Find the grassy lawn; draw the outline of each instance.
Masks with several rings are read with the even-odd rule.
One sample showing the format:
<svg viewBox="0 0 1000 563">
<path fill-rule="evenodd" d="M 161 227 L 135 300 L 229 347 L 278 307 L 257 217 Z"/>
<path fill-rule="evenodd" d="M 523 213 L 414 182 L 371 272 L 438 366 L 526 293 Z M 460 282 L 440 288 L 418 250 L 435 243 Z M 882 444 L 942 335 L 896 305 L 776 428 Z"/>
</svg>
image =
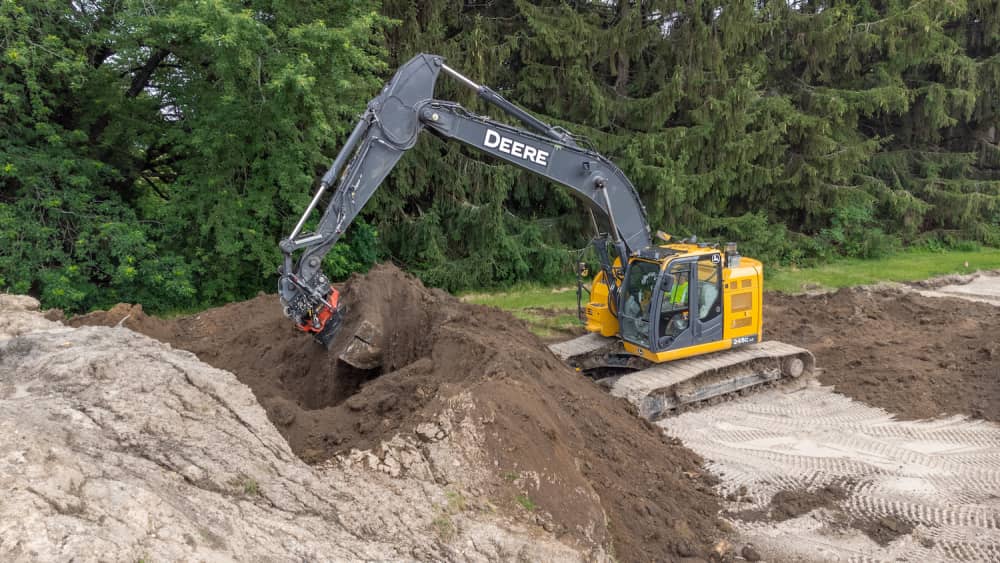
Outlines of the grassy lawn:
<svg viewBox="0 0 1000 563">
<path fill-rule="evenodd" d="M 575 312 L 577 307 L 576 289 L 575 285 L 564 285 L 566 286 L 550 287 L 534 285 L 527 285 L 519 286 L 503 291 L 488 293 L 470 293 L 459 296 L 464 301 L 501 308 L 508 310 L 517 310 L 533 308 L 564 309 L 569 309 Z M 586 303 L 587 295 L 585 291 L 582 297 Z"/>
<path fill-rule="evenodd" d="M 574 303 L 574 310 L 535 308 L 513 310 L 512 314 L 528 323 L 533 333 L 543 339 L 562 340 L 576 335 L 582 331 L 582 324 L 577 315 Z"/>
<path fill-rule="evenodd" d="M 987 248 L 975 251 L 956 251 L 940 252 L 916 251 L 904 252 L 881 260 L 841 260 L 820 266 L 808 268 L 765 267 L 765 290 L 795 293 L 811 289 L 836 288 L 869 284 L 881 281 L 914 281 L 951 273 L 969 273 L 979 270 L 1000 269 L 1000 249 Z M 465 301 L 507 309 L 532 324 L 540 336 L 550 336 L 554 332 L 576 324 L 576 295 L 575 286 L 568 284 L 557 287 L 526 285 L 499 292 L 466 294 L 460 297 Z"/>
<path fill-rule="evenodd" d="M 956 273 L 970 273 L 980 270 L 1000 269 L 1000 249 L 987 248 L 976 251 L 954 251 L 942 252 L 914 251 L 901 253 L 884 259 L 874 260 L 842 260 L 811 268 L 794 269 L 777 267 L 765 268 L 765 290 L 795 293 L 810 289 L 849 287 L 887 281 L 903 282 L 921 280 L 940 275 Z"/>
<path fill-rule="evenodd" d="M 527 322 L 534 333 L 542 339 L 561 340 L 578 334 L 582 326 L 577 316 L 576 286 L 572 285 L 549 287 L 534 285 L 523 285 L 505 291 L 489 293 L 471 293 L 460 296 L 463 301 L 498 307 L 512 312 L 513 315 Z M 588 294 L 584 293 L 583 298 L 585 302 Z"/>
</svg>

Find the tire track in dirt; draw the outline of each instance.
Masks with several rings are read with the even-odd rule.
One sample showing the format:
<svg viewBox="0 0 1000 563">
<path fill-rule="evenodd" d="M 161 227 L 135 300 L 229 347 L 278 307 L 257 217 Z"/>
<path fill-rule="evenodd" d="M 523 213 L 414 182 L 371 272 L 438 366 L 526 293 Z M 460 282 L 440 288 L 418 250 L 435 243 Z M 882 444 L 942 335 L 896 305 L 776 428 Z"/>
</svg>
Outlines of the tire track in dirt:
<svg viewBox="0 0 1000 563">
<path fill-rule="evenodd" d="M 657 422 L 668 433 L 710 461 L 706 467 L 720 478 L 723 497 L 746 488 L 726 508 L 732 513 L 766 510 L 774 494 L 783 490 L 816 490 L 828 485 L 840 485 L 848 495 L 833 505 L 781 522 L 733 517 L 732 524 L 765 556 L 784 560 L 799 557 L 809 561 L 883 561 L 890 560 L 933 561 L 962 559 L 968 561 L 1000 561 L 1000 425 L 956 416 L 924 421 L 899 421 L 886 411 L 859 403 L 813 381 L 794 391 L 778 388 Z M 890 540 L 880 545 L 859 531 L 861 522 L 890 527 Z"/>
</svg>

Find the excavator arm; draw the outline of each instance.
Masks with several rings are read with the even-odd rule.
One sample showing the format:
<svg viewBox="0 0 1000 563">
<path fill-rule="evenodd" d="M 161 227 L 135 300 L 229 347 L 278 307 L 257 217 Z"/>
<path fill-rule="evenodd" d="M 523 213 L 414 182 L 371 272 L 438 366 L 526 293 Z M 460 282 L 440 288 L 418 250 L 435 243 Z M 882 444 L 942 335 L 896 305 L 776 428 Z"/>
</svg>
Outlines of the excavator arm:
<svg viewBox="0 0 1000 563">
<path fill-rule="evenodd" d="M 569 188 L 611 227 L 601 246 L 610 240 L 623 260 L 652 244 L 644 208 L 631 182 L 613 163 L 561 128 L 546 124 L 485 86 L 479 85 L 447 66 L 440 56 L 420 54 L 405 64 L 369 104 L 335 160 L 321 180 L 319 189 L 289 236 L 279 244 L 285 257 L 278 288 L 285 312 L 303 330 L 312 333 L 324 345 L 329 343 L 340 323 L 339 296 L 321 270 L 322 259 L 342 235 L 405 152 L 414 146 L 421 131 L 427 130 L 444 139 L 455 140 Z M 531 132 L 468 111 L 457 103 L 433 99 L 434 85 L 442 71 L 474 90 L 483 99 L 526 125 Z M 327 190 L 337 183 L 315 232 L 303 233 L 304 224 Z M 612 262 L 605 248 L 599 254 L 606 279 L 612 279 Z"/>
</svg>

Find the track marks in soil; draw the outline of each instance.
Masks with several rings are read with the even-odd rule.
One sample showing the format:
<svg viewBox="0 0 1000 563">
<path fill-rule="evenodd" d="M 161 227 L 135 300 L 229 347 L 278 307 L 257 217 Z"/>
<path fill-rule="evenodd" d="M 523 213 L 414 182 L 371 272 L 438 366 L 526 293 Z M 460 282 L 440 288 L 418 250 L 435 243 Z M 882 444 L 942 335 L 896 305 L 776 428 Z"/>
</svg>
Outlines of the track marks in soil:
<svg viewBox="0 0 1000 563">
<path fill-rule="evenodd" d="M 996 560 L 1000 534 L 1000 425 L 957 417 L 924 421 L 899 421 L 880 409 L 859 403 L 815 383 L 795 392 L 777 389 L 688 413 L 658 423 L 669 433 L 709 460 L 709 469 L 721 478 L 723 494 L 744 491 L 727 504 L 735 526 L 766 555 L 801 556 L 809 560 L 862 559 L 949 560 L 960 556 L 969 560 Z M 844 496 L 782 522 L 774 522 L 773 505 L 783 491 L 815 492 L 832 485 L 843 488 Z"/>
</svg>

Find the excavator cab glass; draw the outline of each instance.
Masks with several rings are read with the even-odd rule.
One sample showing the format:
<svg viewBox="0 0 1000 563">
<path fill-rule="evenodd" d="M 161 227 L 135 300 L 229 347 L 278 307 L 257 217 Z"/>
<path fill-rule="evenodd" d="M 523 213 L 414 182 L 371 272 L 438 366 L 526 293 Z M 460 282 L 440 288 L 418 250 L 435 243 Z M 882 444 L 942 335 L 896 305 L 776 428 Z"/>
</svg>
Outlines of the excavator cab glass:
<svg viewBox="0 0 1000 563">
<path fill-rule="evenodd" d="M 661 267 L 659 263 L 640 260 L 635 260 L 630 265 L 624 282 L 625 292 L 620 317 L 620 328 L 622 337 L 628 341 L 644 347 L 649 347 L 650 337 L 650 317 L 654 302 L 654 297 L 660 277 L 660 271 Z"/>
<path fill-rule="evenodd" d="M 690 304 L 691 286 L 690 275 L 691 267 L 689 263 L 673 263 L 665 272 L 661 289 L 657 331 L 658 345 L 653 349 L 659 349 L 667 347 L 690 326 Z"/>
<path fill-rule="evenodd" d="M 717 253 L 710 254 L 673 256 L 661 261 L 635 259 L 630 263 L 623 287 L 624 293 L 619 317 L 621 336 L 624 340 L 653 352 L 677 349 L 722 340 L 721 288 L 721 256 Z"/>
</svg>

